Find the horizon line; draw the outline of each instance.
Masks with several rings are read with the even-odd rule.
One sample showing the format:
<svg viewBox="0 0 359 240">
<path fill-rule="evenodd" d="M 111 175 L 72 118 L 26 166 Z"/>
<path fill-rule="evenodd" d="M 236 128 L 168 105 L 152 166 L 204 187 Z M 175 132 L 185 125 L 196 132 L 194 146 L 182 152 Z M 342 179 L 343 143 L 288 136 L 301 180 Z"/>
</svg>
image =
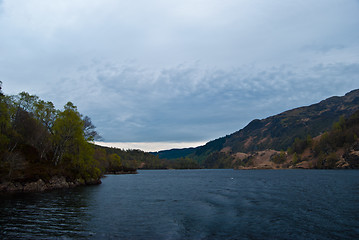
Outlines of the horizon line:
<svg viewBox="0 0 359 240">
<path fill-rule="evenodd" d="M 203 141 L 181 142 L 113 142 L 95 141 L 94 143 L 97 145 L 105 147 L 110 147 L 117 148 L 125 150 L 141 150 L 145 152 L 156 152 L 165 150 L 178 149 L 197 147 L 205 145 L 208 141 Z"/>
</svg>

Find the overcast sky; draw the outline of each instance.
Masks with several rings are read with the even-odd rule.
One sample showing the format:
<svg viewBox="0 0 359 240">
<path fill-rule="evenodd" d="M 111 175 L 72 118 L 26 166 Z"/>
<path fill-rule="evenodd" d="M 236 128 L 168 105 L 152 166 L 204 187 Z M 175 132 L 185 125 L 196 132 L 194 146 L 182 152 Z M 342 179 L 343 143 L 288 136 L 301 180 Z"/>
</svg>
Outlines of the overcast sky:
<svg viewBox="0 0 359 240">
<path fill-rule="evenodd" d="M 180 147 L 199 144 L 237 131 L 256 118 L 264 118 L 292 108 L 312 104 L 334 95 L 342 95 L 351 90 L 359 88 L 359 0 L 353 0 L 183 0 L 27 0 L 0 0 L 0 77 L 5 94 L 16 94 L 24 90 L 54 103 L 60 109 L 67 101 L 72 101 L 84 115 L 89 115 L 105 142 L 125 142 L 137 143 L 136 148 L 151 150 L 175 147 L 174 143 L 181 143 Z"/>
</svg>

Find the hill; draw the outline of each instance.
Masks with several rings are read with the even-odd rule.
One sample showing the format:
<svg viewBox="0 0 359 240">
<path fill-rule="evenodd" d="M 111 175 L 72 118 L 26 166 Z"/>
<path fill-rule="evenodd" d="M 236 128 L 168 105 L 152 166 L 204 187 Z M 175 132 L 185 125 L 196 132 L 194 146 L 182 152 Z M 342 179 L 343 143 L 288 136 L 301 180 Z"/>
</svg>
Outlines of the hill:
<svg viewBox="0 0 359 240">
<path fill-rule="evenodd" d="M 341 97 L 332 97 L 315 104 L 290 110 L 261 120 L 257 119 L 253 120 L 244 128 L 236 132 L 221 138 L 208 142 L 206 145 L 198 147 L 189 151 L 183 149 L 177 150 L 161 151 L 156 154 L 161 158 L 165 156 L 169 159 L 177 157 L 189 157 L 196 160 L 199 164 L 205 167 L 232 167 L 238 153 L 249 155 L 254 152 L 264 151 L 269 149 L 277 151 L 286 150 L 295 142 L 295 139 L 305 138 L 308 136 L 318 136 L 331 129 L 334 122 L 339 120 L 342 117 L 347 118 L 354 114 L 359 108 L 359 90 L 354 90 Z"/>
<path fill-rule="evenodd" d="M 317 136 L 322 133 L 331 129 L 333 122 L 338 121 L 341 116 L 348 117 L 359 109 L 359 90 L 354 90 L 341 97 L 332 97 L 318 103 L 306 107 L 302 107 L 287 111 L 277 115 L 261 120 L 254 120 L 243 129 L 230 135 L 226 140 L 223 147 L 230 147 L 235 152 L 248 152 L 269 149 L 279 150 L 286 149 L 292 144 L 297 137 L 304 138 L 308 135 Z"/>
</svg>

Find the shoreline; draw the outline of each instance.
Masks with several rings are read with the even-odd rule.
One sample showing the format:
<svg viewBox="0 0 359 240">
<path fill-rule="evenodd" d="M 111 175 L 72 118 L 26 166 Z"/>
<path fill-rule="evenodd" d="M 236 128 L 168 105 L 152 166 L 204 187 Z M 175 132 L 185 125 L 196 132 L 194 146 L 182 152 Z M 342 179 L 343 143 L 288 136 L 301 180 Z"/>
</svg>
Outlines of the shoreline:
<svg viewBox="0 0 359 240">
<path fill-rule="evenodd" d="M 0 183 L 0 193 L 24 193 L 39 192 L 43 192 L 50 191 L 58 189 L 65 189 L 74 188 L 80 186 L 86 186 L 97 185 L 102 184 L 101 178 L 103 178 L 107 175 L 113 175 L 134 174 L 138 174 L 137 170 L 133 171 L 127 171 L 107 172 L 99 179 L 91 179 L 87 180 L 81 179 L 77 179 L 73 181 L 69 181 L 63 176 L 54 176 L 48 181 L 44 181 L 43 179 L 39 179 L 36 181 L 29 182 L 13 181 L 8 181 Z"/>
<path fill-rule="evenodd" d="M 98 185 L 102 183 L 100 179 L 91 179 L 86 181 L 83 179 L 77 179 L 73 181 L 67 181 L 64 176 L 53 176 L 49 181 L 45 181 L 41 179 L 36 180 L 38 181 L 29 182 L 9 181 L 0 183 L 0 193 L 5 193 L 38 192 L 42 192 L 49 191 L 57 189 L 63 189 L 74 188 L 79 186 L 94 185 Z"/>
</svg>

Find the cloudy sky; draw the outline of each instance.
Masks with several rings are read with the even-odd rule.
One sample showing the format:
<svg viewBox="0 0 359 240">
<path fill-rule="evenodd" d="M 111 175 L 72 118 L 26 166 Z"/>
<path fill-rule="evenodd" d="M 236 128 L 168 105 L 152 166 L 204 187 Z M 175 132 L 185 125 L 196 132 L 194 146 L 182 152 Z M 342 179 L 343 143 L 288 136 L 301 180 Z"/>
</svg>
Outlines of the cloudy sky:
<svg viewBox="0 0 359 240">
<path fill-rule="evenodd" d="M 292 108 L 311 104 L 334 95 L 339 96 L 359 87 L 359 0 L 270 0 L 103 0 L 0 0 L 0 77 L 5 94 L 17 94 L 23 90 L 55 103 L 59 109 L 69 100 L 78 106 L 80 112 L 91 117 L 104 142 L 120 142 L 116 146 L 155 150 L 174 147 L 194 146 L 239 130 L 255 118 L 264 118 Z"/>
</svg>

